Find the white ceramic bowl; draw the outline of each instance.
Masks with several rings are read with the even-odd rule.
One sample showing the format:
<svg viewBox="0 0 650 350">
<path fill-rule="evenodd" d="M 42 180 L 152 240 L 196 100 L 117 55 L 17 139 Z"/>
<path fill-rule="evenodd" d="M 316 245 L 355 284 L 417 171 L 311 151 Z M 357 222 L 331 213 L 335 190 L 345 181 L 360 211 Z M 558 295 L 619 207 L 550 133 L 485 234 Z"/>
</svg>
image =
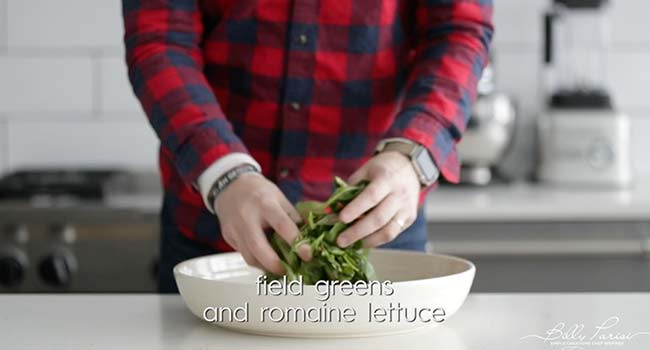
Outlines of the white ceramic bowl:
<svg viewBox="0 0 650 350">
<path fill-rule="evenodd" d="M 288 295 L 276 296 L 258 294 L 256 282 L 261 270 L 248 266 L 237 252 L 205 256 L 185 261 L 174 267 L 174 274 L 181 295 L 191 312 L 203 320 L 205 308 L 212 308 L 206 316 L 214 318 L 214 308 L 229 307 L 232 311 L 248 302 L 248 318 L 245 323 L 225 320 L 214 324 L 240 331 L 268 335 L 298 337 L 348 337 L 381 335 L 406 332 L 439 324 L 433 320 L 447 319 L 457 311 L 464 301 L 473 282 L 475 267 L 471 262 L 457 257 L 391 250 L 372 250 L 369 256 L 381 281 L 390 280 L 392 284 L 393 294 L 388 296 L 389 290 L 385 288 L 382 296 L 376 288 L 373 296 L 342 295 L 340 286 L 334 287 L 334 295 L 324 302 L 319 300 L 326 289 L 316 290 L 315 286 L 304 286 L 301 296 Z M 312 320 L 321 317 L 316 314 L 326 309 L 335 320 L 330 322 L 303 322 L 285 321 L 295 315 L 286 309 L 291 307 L 304 309 L 315 308 L 311 314 Z M 391 303 L 395 307 L 400 306 L 407 311 L 393 311 L 390 323 L 387 315 L 384 322 L 378 322 L 382 316 L 375 317 L 373 322 L 369 322 L 370 309 L 382 308 L 389 310 Z M 337 313 L 347 307 L 353 308 L 357 314 L 352 322 L 338 322 Z M 413 322 L 406 321 L 404 317 L 412 318 L 416 310 L 423 314 Z M 268 308 L 265 315 L 266 319 L 263 323 L 260 316 L 264 307 Z M 270 321 L 269 316 L 285 319 L 279 322 Z M 280 308 L 269 315 L 273 307 Z M 437 316 L 432 318 L 435 308 Z M 443 318 L 440 309 L 445 310 Z M 228 319 L 226 311 L 223 316 Z"/>
</svg>

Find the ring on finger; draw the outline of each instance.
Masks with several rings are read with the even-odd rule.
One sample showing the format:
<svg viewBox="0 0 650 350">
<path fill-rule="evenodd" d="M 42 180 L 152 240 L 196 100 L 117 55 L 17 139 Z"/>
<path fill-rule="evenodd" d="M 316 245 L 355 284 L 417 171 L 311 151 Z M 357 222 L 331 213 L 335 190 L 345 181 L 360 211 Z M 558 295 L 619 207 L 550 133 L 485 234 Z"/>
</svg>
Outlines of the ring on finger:
<svg viewBox="0 0 650 350">
<path fill-rule="evenodd" d="M 404 230 L 406 225 L 405 220 L 396 218 L 394 218 L 390 220 L 396 223 L 394 224 L 397 224 L 401 233 Z"/>
</svg>

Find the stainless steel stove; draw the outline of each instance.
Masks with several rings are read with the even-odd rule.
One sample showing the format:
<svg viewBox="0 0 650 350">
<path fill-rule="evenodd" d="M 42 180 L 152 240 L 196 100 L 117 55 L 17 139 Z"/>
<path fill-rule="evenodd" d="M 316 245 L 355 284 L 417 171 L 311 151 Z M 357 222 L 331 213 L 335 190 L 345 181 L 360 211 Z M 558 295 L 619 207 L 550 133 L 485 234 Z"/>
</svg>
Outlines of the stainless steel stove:
<svg viewBox="0 0 650 350">
<path fill-rule="evenodd" d="M 32 170 L 12 174 L 0 180 L 0 293 L 79 292 L 156 292 L 156 282 L 158 242 L 158 210 L 160 195 L 158 177 L 152 173 L 130 173 L 113 170 Z"/>
</svg>

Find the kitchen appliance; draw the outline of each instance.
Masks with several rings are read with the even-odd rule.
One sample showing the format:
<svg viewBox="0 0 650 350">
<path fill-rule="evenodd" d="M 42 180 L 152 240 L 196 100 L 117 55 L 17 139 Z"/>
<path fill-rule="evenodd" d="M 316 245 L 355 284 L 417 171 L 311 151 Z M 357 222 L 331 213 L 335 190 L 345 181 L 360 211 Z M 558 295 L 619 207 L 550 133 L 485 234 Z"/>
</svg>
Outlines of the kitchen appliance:
<svg viewBox="0 0 650 350">
<path fill-rule="evenodd" d="M 77 292 L 156 292 L 158 237 L 158 212 L 160 192 L 151 192 L 159 182 L 155 174 L 139 174 L 110 169 L 95 170 L 53 169 L 33 169 L 9 174 L 0 180 L 0 293 Z M 122 204 L 140 202 L 140 207 L 129 207 Z"/>
<path fill-rule="evenodd" d="M 17 171 L 7 175 L 0 179 L 0 199 L 34 199 L 40 196 L 74 198 L 92 200 L 102 200 L 105 195 L 105 184 L 115 180 L 124 174 L 118 170 L 110 169 L 75 170 L 63 169 L 32 169 Z"/>
<path fill-rule="evenodd" d="M 461 177 L 461 183 L 476 185 L 486 185 L 494 179 L 493 173 L 495 168 L 505 155 L 511 144 L 515 128 L 516 108 L 510 96 L 495 90 L 494 71 L 492 65 L 488 65 L 484 70 L 478 85 L 478 97 L 473 109 L 465 132 L 461 141 L 457 147 L 462 166 Z"/>
<path fill-rule="evenodd" d="M 630 122 L 627 116 L 615 108 L 612 97 L 607 87 L 605 58 L 607 42 L 607 0 L 554 0 L 552 9 L 544 16 L 544 50 L 543 93 L 546 99 L 546 109 L 539 120 L 540 162 L 537 175 L 541 181 L 561 185 L 624 187 L 630 185 L 632 178 L 630 147 Z"/>
</svg>

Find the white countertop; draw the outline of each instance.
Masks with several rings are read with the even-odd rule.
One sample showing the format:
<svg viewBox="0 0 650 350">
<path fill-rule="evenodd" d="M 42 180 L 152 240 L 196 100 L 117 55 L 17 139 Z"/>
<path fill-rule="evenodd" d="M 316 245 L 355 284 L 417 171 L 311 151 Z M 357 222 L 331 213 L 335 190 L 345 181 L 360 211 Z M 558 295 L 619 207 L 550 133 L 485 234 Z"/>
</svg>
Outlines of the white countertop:
<svg viewBox="0 0 650 350">
<path fill-rule="evenodd" d="M 640 183 L 631 189 L 621 190 L 565 188 L 526 183 L 507 185 L 493 185 L 482 187 L 445 186 L 432 191 L 427 199 L 426 212 L 427 220 L 432 223 L 509 222 L 556 222 L 569 221 L 573 222 L 632 221 L 650 222 L 650 183 Z M 29 203 L 12 202 L 0 204 L 0 213 L 6 212 L 13 216 L 32 215 L 34 208 L 43 215 L 50 214 L 57 217 L 78 213 L 81 217 L 98 217 L 110 212 L 130 216 L 156 217 L 160 209 L 161 193 L 151 191 L 146 193 L 110 195 L 105 202 L 77 204 L 67 203 L 35 206 Z"/>
<path fill-rule="evenodd" d="M 650 221 L 650 183 L 638 183 L 628 189 L 609 189 L 587 188 L 555 187 L 549 185 L 524 183 L 499 184 L 482 187 L 458 186 L 447 185 L 432 191 L 427 199 L 426 212 L 427 220 L 432 223 L 441 222 L 514 222 L 541 221 L 545 222 L 576 221 L 598 222 L 603 221 Z M 112 197 L 108 203 L 110 207 L 121 208 L 133 207 L 147 211 L 158 211 L 160 198 L 154 195 L 142 196 L 127 196 Z"/>
<path fill-rule="evenodd" d="M 337 339 L 308 339 L 277 338 L 241 334 L 210 325 L 191 315 L 178 295 L 4 295 L 0 294 L 0 340 L 2 348 L 11 350 L 60 349 L 108 350 L 185 349 L 338 349 L 370 348 L 375 349 L 442 349 L 446 350 L 477 349 L 493 350 L 514 349 L 552 350 L 571 349 L 562 345 L 554 345 L 534 337 L 522 338 L 531 335 L 542 335 L 560 322 L 566 322 L 566 329 L 575 324 L 584 325 L 582 349 L 646 350 L 650 348 L 650 334 L 639 334 L 619 345 L 597 346 L 597 340 L 590 340 L 599 325 L 614 317 L 618 317 L 618 324 L 599 334 L 624 334 L 650 331 L 650 293 L 640 294 L 471 294 L 466 303 L 456 315 L 438 327 L 401 335 L 367 338 Z"/>
<path fill-rule="evenodd" d="M 471 187 L 448 186 L 431 192 L 427 200 L 426 213 L 429 222 L 514 222 L 537 221 L 547 222 L 554 221 L 585 221 L 590 222 L 613 221 L 650 221 L 650 184 L 640 183 L 629 189 L 622 190 L 606 189 L 553 187 L 546 185 L 521 184 L 507 185 L 493 185 L 481 188 Z"/>
</svg>

